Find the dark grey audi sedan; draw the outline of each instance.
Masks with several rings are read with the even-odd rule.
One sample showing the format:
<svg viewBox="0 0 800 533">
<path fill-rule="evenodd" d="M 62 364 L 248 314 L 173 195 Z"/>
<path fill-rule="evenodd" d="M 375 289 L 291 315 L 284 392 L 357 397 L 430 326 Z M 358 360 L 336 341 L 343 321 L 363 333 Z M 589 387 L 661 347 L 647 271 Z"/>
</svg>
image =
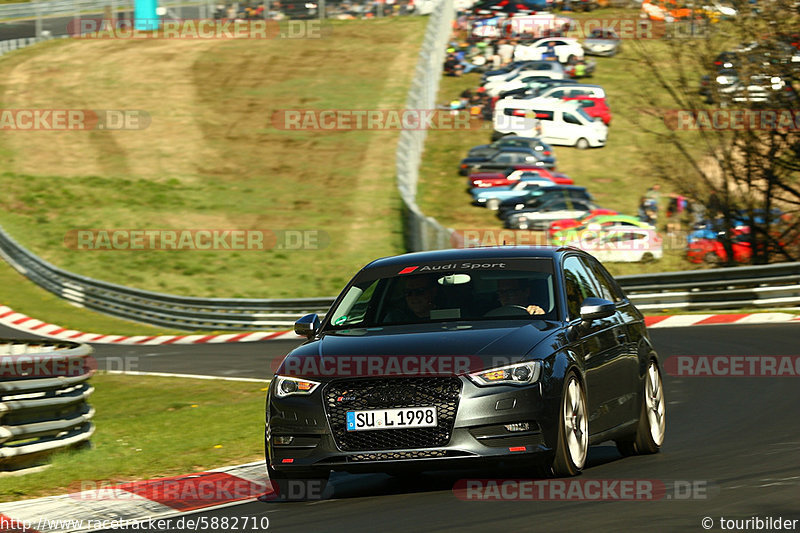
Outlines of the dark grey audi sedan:
<svg viewBox="0 0 800 533">
<path fill-rule="evenodd" d="M 583 469 L 589 446 L 613 439 L 622 455 L 657 453 L 665 436 L 665 402 L 659 360 L 646 331 L 643 317 L 605 268 L 589 254 L 572 248 L 496 247 L 416 253 L 376 260 L 364 267 L 346 286 L 323 320 L 309 314 L 296 322 L 295 331 L 309 340 L 288 354 L 272 379 L 267 395 L 265 444 L 267 469 L 274 486 L 293 480 L 327 480 L 331 471 L 404 473 L 415 470 L 436 470 L 497 462 L 545 466 L 550 475 L 571 476 Z"/>
</svg>

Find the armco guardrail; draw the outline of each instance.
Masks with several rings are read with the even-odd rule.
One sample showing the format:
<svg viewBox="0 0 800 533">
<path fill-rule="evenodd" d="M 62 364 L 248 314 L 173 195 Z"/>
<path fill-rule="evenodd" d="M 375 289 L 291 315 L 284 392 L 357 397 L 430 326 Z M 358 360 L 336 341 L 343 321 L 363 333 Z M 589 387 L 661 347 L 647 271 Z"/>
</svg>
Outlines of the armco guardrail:
<svg viewBox="0 0 800 533">
<path fill-rule="evenodd" d="M 91 346 L 69 342 L 41 342 L 0 339 L 0 471 L 18 470 L 40 463 L 45 456 L 55 451 L 88 443 L 94 431 L 93 418 L 94 410 L 87 402 L 94 389 L 87 381 L 95 372 Z"/>
<path fill-rule="evenodd" d="M 199 298 L 163 294 L 112 284 L 64 271 L 39 258 L 21 246 L 0 227 L 0 256 L 22 274 L 42 287 L 75 304 L 119 317 L 151 324 L 189 330 L 204 329 L 251 331 L 257 329 L 290 327 L 299 316 L 313 312 L 323 315 L 333 302 L 333 297 L 297 299 L 292 300 Z M 670 309 L 684 310 L 800 306 L 800 263 L 781 263 L 772 265 L 627 276 L 620 276 L 618 280 L 633 302 L 643 311 Z"/>
<path fill-rule="evenodd" d="M 667 309 L 672 310 L 735 309 L 747 307 L 779 307 L 800 305 L 800 263 L 780 263 L 768 265 L 676 272 L 646 275 L 620 276 L 618 280 L 635 305 L 643 311 Z"/>
<path fill-rule="evenodd" d="M 84 307 L 122 318 L 155 325 L 187 330 L 230 330 L 251 331 L 260 329 L 291 326 L 301 314 L 314 312 L 323 315 L 332 303 L 334 298 L 314 298 L 287 300 L 200 298 L 171 295 L 131 288 L 93 279 L 63 270 L 43 260 L 20 245 L 0 227 L 0 256 L 19 272 L 38 285 L 78 306 Z"/>
</svg>

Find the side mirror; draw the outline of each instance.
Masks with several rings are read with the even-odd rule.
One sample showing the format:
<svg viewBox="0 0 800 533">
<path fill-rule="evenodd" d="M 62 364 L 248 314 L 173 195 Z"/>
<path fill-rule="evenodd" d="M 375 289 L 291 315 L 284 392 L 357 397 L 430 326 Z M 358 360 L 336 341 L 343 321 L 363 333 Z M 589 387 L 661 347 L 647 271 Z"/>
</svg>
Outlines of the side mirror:
<svg viewBox="0 0 800 533">
<path fill-rule="evenodd" d="M 587 323 L 598 319 L 606 318 L 613 315 L 616 311 L 616 306 L 612 301 L 594 297 L 590 297 L 585 299 L 581 305 L 580 314 L 582 321 Z"/>
<path fill-rule="evenodd" d="M 320 329 L 320 321 L 319 317 L 315 312 L 304 316 L 297 320 L 294 325 L 294 330 L 297 335 L 305 337 L 309 339 L 313 338 Z"/>
</svg>

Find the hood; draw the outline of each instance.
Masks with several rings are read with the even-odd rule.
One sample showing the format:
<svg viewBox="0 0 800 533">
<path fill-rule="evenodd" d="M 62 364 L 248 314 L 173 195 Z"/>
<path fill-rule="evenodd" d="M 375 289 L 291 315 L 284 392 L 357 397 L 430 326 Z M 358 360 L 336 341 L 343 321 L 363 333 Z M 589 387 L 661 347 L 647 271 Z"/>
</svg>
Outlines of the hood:
<svg viewBox="0 0 800 533">
<path fill-rule="evenodd" d="M 468 157 L 473 156 L 476 154 L 481 153 L 492 150 L 491 145 L 487 144 L 483 145 L 479 145 L 472 148 L 468 151 Z"/>
<path fill-rule="evenodd" d="M 406 326 L 395 326 L 335 331 L 323 334 L 321 338 L 302 345 L 288 354 L 275 373 L 308 377 L 350 377 L 368 375 L 386 375 L 382 372 L 370 373 L 363 370 L 374 363 L 377 368 L 401 368 L 405 362 L 433 361 L 442 365 L 432 365 L 446 373 L 449 367 L 473 372 L 520 361 L 540 343 L 562 330 L 559 322 L 539 320 L 493 320 L 482 322 L 456 322 Z M 394 375 L 420 375 L 412 370 L 410 374 L 397 373 Z M 414 364 L 406 368 L 415 368 Z"/>
</svg>

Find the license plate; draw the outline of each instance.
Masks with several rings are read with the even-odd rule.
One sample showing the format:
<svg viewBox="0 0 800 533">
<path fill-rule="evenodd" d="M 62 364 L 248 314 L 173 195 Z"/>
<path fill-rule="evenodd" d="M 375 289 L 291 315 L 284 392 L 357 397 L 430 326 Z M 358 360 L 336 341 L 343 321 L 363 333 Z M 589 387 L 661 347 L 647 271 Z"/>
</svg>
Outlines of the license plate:
<svg viewBox="0 0 800 533">
<path fill-rule="evenodd" d="M 415 407 L 411 408 L 400 408 L 357 411 L 347 411 L 346 416 L 346 423 L 347 431 L 352 431 L 417 428 L 437 426 L 437 415 L 435 407 Z"/>
</svg>

